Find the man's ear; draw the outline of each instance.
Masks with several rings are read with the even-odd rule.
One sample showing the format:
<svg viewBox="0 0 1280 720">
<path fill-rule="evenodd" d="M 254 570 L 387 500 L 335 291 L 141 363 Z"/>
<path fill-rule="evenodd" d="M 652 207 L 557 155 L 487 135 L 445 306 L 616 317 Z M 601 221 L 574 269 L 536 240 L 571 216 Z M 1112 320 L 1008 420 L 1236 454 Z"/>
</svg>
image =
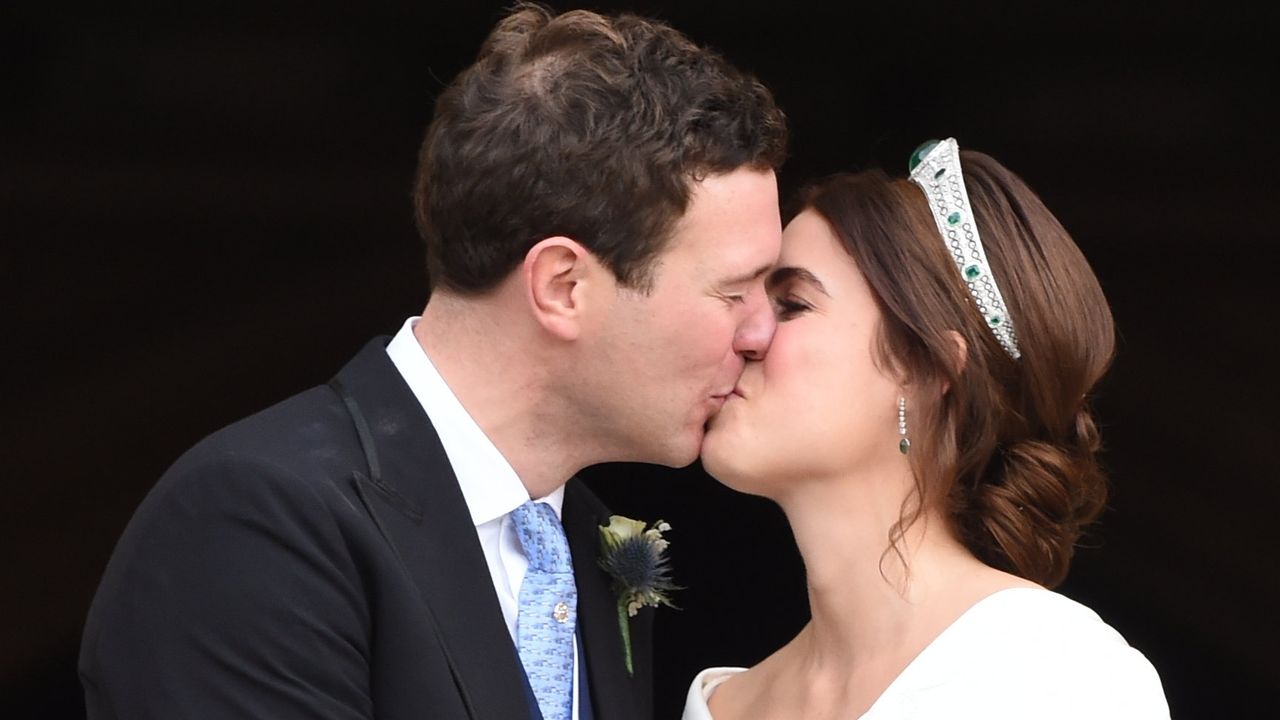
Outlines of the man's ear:
<svg viewBox="0 0 1280 720">
<path fill-rule="evenodd" d="M 521 267 L 530 309 L 540 325 L 553 335 L 564 340 L 576 340 L 581 329 L 582 315 L 586 298 L 585 283 L 591 273 L 593 258 L 583 246 L 568 237 L 554 236 L 540 241 L 528 251 Z"/>
</svg>

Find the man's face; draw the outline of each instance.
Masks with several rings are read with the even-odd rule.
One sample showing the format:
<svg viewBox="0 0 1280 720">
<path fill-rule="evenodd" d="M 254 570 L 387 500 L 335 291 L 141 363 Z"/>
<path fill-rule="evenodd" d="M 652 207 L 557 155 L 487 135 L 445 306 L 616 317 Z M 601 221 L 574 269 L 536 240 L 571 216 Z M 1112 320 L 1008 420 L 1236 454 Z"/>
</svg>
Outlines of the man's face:
<svg viewBox="0 0 1280 720">
<path fill-rule="evenodd" d="M 765 276 L 778 258 L 782 234 L 774 172 L 740 169 L 696 182 L 688 209 L 654 270 L 652 288 L 648 294 L 618 287 L 604 326 L 591 341 L 591 368 L 583 368 L 583 380 L 590 384 L 588 419 L 594 432 L 613 459 L 656 463 L 676 467 L 690 464 L 699 453 L 706 424 L 733 391 L 748 357 L 764 356 L 777 324 L 764 286 Z"/>
</svg>

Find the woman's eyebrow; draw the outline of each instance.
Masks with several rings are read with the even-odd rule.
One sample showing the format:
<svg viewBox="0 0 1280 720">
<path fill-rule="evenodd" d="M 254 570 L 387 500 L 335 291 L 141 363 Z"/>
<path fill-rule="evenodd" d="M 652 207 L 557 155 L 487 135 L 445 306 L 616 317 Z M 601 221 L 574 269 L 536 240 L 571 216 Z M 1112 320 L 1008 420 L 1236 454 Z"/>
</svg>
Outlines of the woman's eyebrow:
<svg viewBox="0 0 1280 720">
<path fill-rule="evenodd" d="M 825 295 L 830 296 L 824 285 L 812 272 L 805 268 L 796 266 L 784 266 L 776 269 L 772 272 L 766 282 L 767 288 L 771 290 L 778 285 L 793 280 L 803 281 Z"/>
</svg>

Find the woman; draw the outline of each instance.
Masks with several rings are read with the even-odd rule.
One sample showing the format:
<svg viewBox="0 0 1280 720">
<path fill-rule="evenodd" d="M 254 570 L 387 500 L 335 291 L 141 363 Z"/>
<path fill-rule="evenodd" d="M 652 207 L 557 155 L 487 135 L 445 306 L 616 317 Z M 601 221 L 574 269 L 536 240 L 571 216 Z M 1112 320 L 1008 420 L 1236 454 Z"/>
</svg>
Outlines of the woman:
<svg viewBox="0 0 1280 720">
<path fill-rule="evenodd" d="M 788 517 L 806 566 L 812 621 L 788 644 L 751 669 L 713 668 L 699 674 L 690 691 L 685 720 L 801 718 L 1168 718 L 1159 678 L 1149 662 L 1089 609 L 1049 590 L 1065 577 L 1074 542 L 1105 504 L 1105 479 L 1096 461 L 1099 442 L 1087 396 L 1112 359 L 1113 321 L 1096 278 L 1068 234 L 1022 181 L 992 159 L 945 141 L 925 144 L 913 155 L 911 178 L 894 180 L 877 171 L 837 176 L 807 191 L 786 230 L 780 264 L 769 280 L 780 323 L 768 356 L 747 366 L 734 395 L 713 421 L 703 445 L 704 468 L 730 488 L 775 499 Z"/>
</svg>

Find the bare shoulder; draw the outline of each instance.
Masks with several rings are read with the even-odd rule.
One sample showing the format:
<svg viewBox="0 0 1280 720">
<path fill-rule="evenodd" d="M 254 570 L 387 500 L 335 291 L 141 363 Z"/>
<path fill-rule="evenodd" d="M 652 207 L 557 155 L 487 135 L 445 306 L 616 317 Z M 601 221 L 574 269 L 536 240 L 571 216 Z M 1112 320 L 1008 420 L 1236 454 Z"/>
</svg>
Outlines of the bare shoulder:
<svg viewBox="0 0 1280 720">
<path fill-rule="evenodd" d="M 744 720 L 752 716 L 750 709 L 754 707 L 760 694 L 760 678 L 762 674 L 757 667 L 734 675 L 718 685 L 707 701 L 711 716 L 716 720 Z"/>
<path fill-rule="evenodd" d="M 772 717 L 774 709 L 785 702 L 778 694 L 779 690 L 788 687 L 786 680 L 787 670 L 790 666 L 788 659 L 792 654 L 790 644 L 778 650 L 760 663 L 745 671 L 734 674 L 721 682 L 708 699 L 708 707 L 714 720 L 745 720 Z"/>
</svg>

